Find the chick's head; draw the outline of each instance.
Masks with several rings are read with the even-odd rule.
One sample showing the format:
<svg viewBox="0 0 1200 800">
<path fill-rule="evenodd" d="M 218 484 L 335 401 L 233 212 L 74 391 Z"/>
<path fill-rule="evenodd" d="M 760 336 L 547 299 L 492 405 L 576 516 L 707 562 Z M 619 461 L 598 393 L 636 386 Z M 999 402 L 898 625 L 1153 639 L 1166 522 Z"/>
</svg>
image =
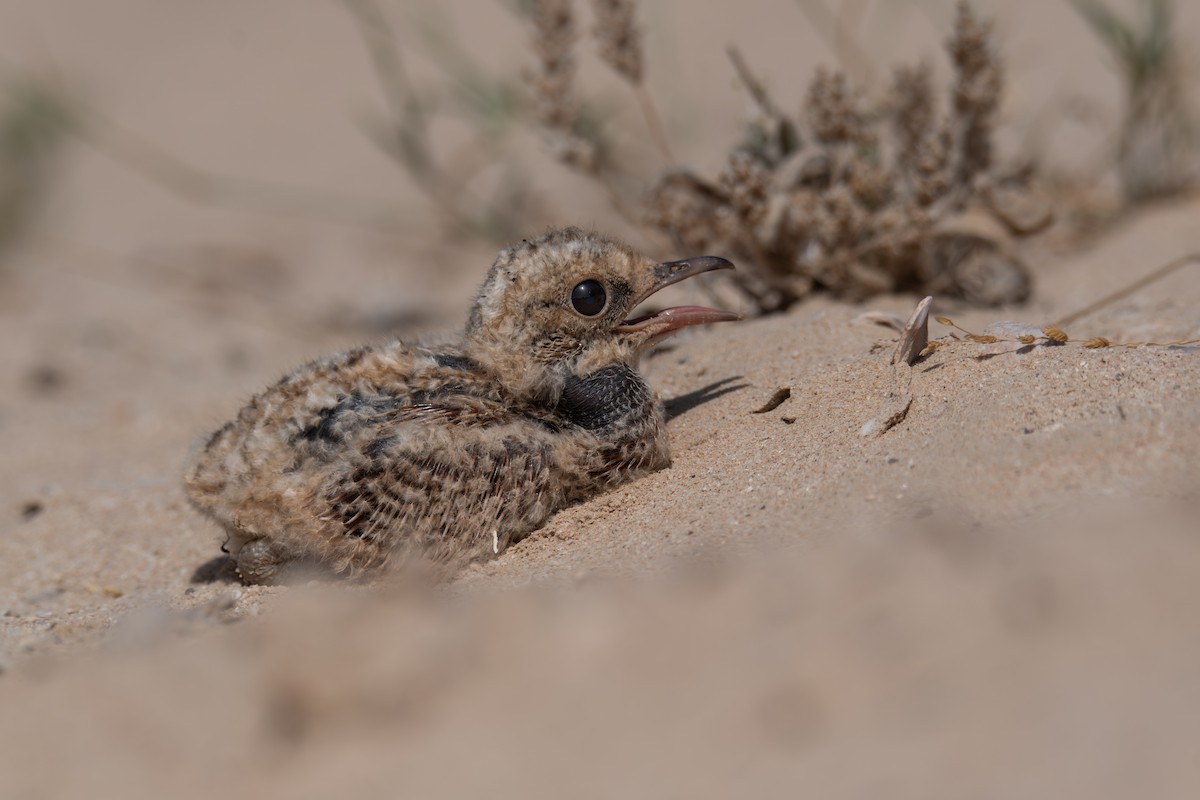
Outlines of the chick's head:
<svg viewBox="0 0 1200 800">
<path fill-rule="evenodd" d="M 674 307 L 634 318 L 629 316 L 642 301 L 661 288 L 696 274 L 717 269 L 733 269 L 733 265 L 720 257 L 701 257 L 659 264 L 621 243 L 574 227 L 555 231 L 500 252 L 478 294 L 466 328 L 467 354 L 491 373 L 515 398 L 555 403 L 568 376 L 583 376 L 617 363 L 636 368 L 639 357 L 648 347 L 685 326 L 737 319 L 737 314 L 695 306 Z"/>
</svg>

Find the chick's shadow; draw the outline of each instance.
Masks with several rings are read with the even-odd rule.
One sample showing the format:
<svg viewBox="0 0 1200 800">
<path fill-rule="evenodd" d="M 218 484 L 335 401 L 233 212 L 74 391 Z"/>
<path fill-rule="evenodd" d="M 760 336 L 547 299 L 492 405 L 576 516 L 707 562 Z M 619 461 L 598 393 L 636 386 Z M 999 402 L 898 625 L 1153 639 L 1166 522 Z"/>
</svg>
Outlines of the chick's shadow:
<svg viewBox="0 0 1200 800">
<path fill-rule="evenodd" d="M 665 416 L 668 422 L 710 401 L 725 395 L 749 387 L 748 383 L 733 383 L 743 380 L 743 376 L 732 376 L 727 378 L 714 382 L 686 394 L 664 401 Z"/>
<path fill-rule="evenodd" d="M 209 584 L 216 583 L 241 584 L 242 582 L 237 572 L 235 559 L 227 555 L 221 555 L 211 559 L 196 568 L 190 579 L 191 584 Z"/>
</svg>

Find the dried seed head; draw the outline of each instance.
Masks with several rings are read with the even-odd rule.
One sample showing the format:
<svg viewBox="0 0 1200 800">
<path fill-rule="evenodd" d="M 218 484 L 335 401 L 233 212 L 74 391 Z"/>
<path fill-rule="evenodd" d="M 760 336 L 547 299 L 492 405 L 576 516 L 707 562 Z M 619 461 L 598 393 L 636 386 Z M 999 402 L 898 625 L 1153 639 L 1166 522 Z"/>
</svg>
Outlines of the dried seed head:
<svg viewBox="0 0 1200 800">
<path fill-rule="evenodd" d="M 599 150 L 595 144 L 579 134 L 579 106 L 574 94 L 574 79 L 575 67 L 573 49 L 576 38 L 573 13 L 569 0 L 532 0 L 529 15 L 534 30 L 533 47 L 538 59 L 537 65 L 527 76 L 533 90 L 535 116 L 547 135 L 551 149 L 560 161 L 586 171 L 595 170 Z"/>
<path fill-rule="evenodd" d="M 934 124 L 935 105 L 931 70 L 928 64 L 922 64 L 916 67 L 896 69 L 893 78 L 890 105 L 892 128 L 896 143 L 896 156 L 898 169 L 907 172 L 914 172 L 926 141 L 934 135 Z"/>
<path fill-rule="evenodd" d="M 1042 333 L 1051 341 L 1061 344 L 1069 341 L 1069 335 L 1059 328 L 1054 326 L 1047 326 L 1042 329 Z"/>
<path fill-rule="evenodd" d="M 721 175 L 721 183 L 730 204 L 742 218 L 749 220 L 758 220 L 765 212 L 765 205 L 771 180 L 771 174 L 767 167 L 758 157 L 746 150 L 739 150 L 732 153 L 725 169 Z"/>
<path fill-rule="evenodd" d="M 538 57 L 537 72 L 533 77 L 537 104 L 535 110 L 542 125 L 552 128 L 570 127 L 574 123 L 576 112 L 573 94 L 574 63 L 573 48 L 576 37 L 571 7 L 567 0 L 534 0 L 530 8 L 530 17 L 534 31 L 533 48 Z"/>
<path fill-rule="evenodd" d="M 822 196 L 817 215 L 813 222 L 815 231 L 821 245 L 829 252 L 842 249 L 850 250 L 860 241 L 861 233 L 867 226 L 863 210 L 858 206 L 850 189 L 844 184 L 839 184 L 832 187 Z"/>
<path fill-rule="evenodd" d="M 1094 337 L 1084 342 L 1084 347 L 1091 349 L 1103 348 L 1112 346 L 1112 342 L 1104 337 Z"/>
<path fill-rule="evenodd" d="M 914 177 L 914 198 L 921 207 L 929 207 L 937 200 L 945 195 L 952 182 L 952 170 L 951 157 L 954 147 L 954 135 L 951 122 L 947 121 L 935 128 L 935 132 L 922 140 L 913 165 Z"/>
<path fill-rule="evenodd" d="M 635 22 L 636 0 L 592 0 L 595 22 L 593 32 L 598 43 L 600 57 L 620 75 L 632 84 L 639 85 L 643 78 L 643 54 L 641 42 L 641 32 Z"/>
<path fill-rule="evenodd" d="M 967 182 L 990 167 L 992 156 L 991 136 L 1003 86 L 1002 68 L 990 41 L 990 26 L 976 19 L 968 3 L 963 0 L 958 6 L 954 35 L 946 44 L 956 73 L 952 105 L 959 146 L 957 180 Z"/>
<path fill-rule="evenodd" d="M 814 136 L 821 144 L 859 143 L 870 139 L 864 117 L 859 111 L 853 95 L 848 86 L 844 75 L 821 68 L 817 70 L 809 89 L 807 107 Z"/>
<path fill-rule="evenodd" d="M 685 249 L 698 252 L 710 250 L 732 250 L 723 243 L 718 244 L 720 226 L 717 220 L 718 211 L 726 196 L 717 187 L 684 170 L 665 173 L 646 196 L 646 218 L 648 223 L 666 232 Z"/>
<path fill-rule="evenodd" d="M 853 160 L 849 167 L 848 183 L 858 203 L 866 208 L 874 210 L 883 208 L 890 199 L 895 180 L 893 173 L 879 161 L 860 157 Z"/>
</svg>

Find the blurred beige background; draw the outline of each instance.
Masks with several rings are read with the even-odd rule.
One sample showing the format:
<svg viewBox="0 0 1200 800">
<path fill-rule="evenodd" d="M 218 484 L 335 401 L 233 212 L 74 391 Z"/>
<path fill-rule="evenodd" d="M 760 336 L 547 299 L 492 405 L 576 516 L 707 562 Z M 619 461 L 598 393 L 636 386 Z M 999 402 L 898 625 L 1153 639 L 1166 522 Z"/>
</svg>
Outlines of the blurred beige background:
<svg viewBox="0 0 1200 800">
<path fill-rule="evenodd" d="M 983 358 L 965 341 L 936 353 L 915 372 L 910 416 L 883 438 L 859 436 L 891 384 L 889 331 L 859 321 L 864 309 L 908 314 L 916 298 L 888 296 L 860 306 L 817 297 L 786 314 L 684 337 L 645 366 L 665 399 L 708 396 L 672 419 L 673 468 L 556 516 L 546 528 L 431 599 L 393 590 L 262 589 L 205 578 L 202 567 L 219 555 L 220 533 L 186 506 L 177 478 L 187 450 L 266 383 L 303 360 L 363 341 L 459 325 L 498 243 L 451 232 L 400 167 L 368 139 L 363 123 L 383 107 L 377 80 L 352 19 L 338 3 L 303 0 L 0 0 L 0 77 L 30 74 L 62 84 L 146 160 L 160 151 L 235 188 L 214 203 L 183 196 L 114 157 L 111 135 L 69 142 L 34 230 L 0 261 L 0 796 L 505 796 L 629 796 L 1012 797 L 1194 797 L 1200 784 L 1196 636 L 1200 373 L 1194 348 L 1086 351 L 1074 346 Z M 835 62 L 834 49 L 798 1 L 642 2 L 649 83 L 679 158 L 711 173 L 738 138 L 748 101 L 723 51 L 736 44 L 782 105 L 797 110 L 815 66 Z M 1000 140 L 1006 157 L 1036 156 L 1050 172 L 1097 173 L 1122 112 L 1121 82 L 1108 54 L 1067 2 L 982 2 L 1009 71 Z M 949 311 L 973 331 L 1005 316 L 1041 325 L 1186 252 L 1200 252 L 1200 197 L 1193 193 L 1126 214 L 1084 245 L 1036 250 L 1034 298 L 1024 308 Z M 433 139 L 446 159 L 474 141 L 427 26 L 436 25 L 490 76 L 517 80 L 529 59 L 526 30 L 501 2 L 383 2 L 413 81 L 439 109 Z M 524 175 L 537 202 L 529 227 L 581 224 L 636 238 L 592 184 L 549 159 L 534 132 L 517 129 L 471 190 L 484 203 L 507 167 Z M 893 64 L 927 58 L 943 77 L 952 3 L 843 2 L 874 71 L 856 76 L 878 92 Z M 1070 333 L 1132 340 L 1200 338 L 1200 276 L 1194 268 L 1084 320 Z M 646 176 L 661 168 L 630 95 L 580 43 L 583 93 L 611 111 L 617 145 Z M 1177 39 L 1189 47 L 1200 32 L 1200 3 L 1177 2 Z M 781 385 L 794 396 L 773 414 L 751 414 Z M 1195 53 L 1186 52 L 1184 75 L 1197 98 Z"/>
</svg>

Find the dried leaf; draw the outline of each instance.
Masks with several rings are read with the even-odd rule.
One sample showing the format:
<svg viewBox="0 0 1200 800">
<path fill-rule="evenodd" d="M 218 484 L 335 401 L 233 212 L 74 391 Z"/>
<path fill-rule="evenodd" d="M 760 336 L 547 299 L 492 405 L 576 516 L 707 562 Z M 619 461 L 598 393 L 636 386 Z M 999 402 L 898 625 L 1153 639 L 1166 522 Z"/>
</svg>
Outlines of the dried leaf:
<svg viewBox="0 0 1200 800">
<path fill-rule="evenodd" d="M 763 406 L 751 412 L 755 414 L 760 414 L 769 412 L 777 408 L 792 395 L 790 387 L 780 387 Z"/>
</svg>

